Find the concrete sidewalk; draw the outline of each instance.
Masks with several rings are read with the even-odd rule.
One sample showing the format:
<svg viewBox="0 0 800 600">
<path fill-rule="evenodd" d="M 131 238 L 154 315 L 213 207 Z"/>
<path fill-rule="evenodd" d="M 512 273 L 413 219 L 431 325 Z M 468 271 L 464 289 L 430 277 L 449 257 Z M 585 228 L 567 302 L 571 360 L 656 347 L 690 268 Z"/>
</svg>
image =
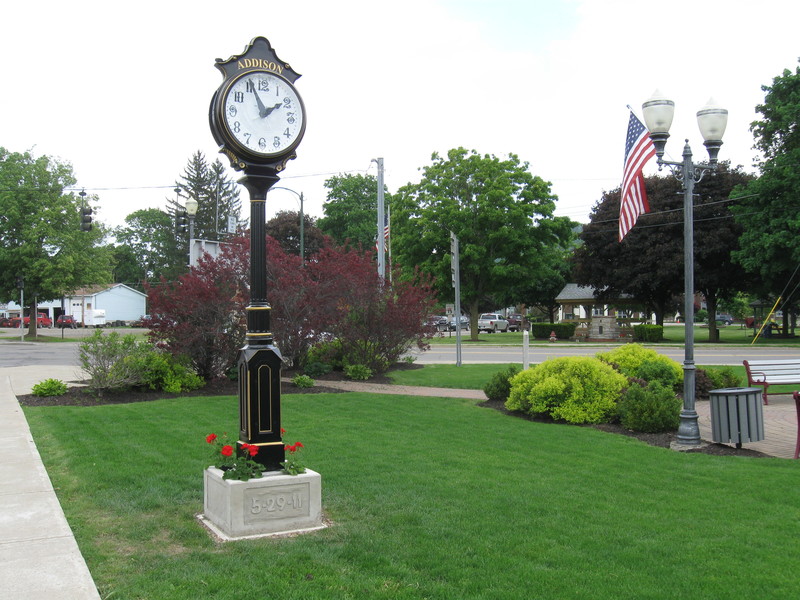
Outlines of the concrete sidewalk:
<svg viewBox="0 0 800 600">
<path fill-rule="evenodd" d="M 31 393 L 27 383 L 58 376 L 48 367 L 46 376 L 42 378 L 42 369 L 17 368 L 16 386 L 12 387 L 12 377 L 7 374 L 0 375 L 0 427 L 0 587 L 2 598 L 9 600 L 99 600 L 100 596 L 66 519 L 32 437 L 25 417 L 17 401 L 15 393 Z"/>
</svg>

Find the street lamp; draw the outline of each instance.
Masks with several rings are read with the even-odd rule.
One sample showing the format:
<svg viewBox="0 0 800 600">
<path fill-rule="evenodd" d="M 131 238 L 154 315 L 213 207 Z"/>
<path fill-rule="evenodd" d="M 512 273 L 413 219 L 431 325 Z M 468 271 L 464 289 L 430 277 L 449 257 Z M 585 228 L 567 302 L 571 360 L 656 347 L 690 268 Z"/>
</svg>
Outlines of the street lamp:
<svg viewBox="0 0 800 600">
<path fill-rule="evenodd" d="M 684 306 L 685 346 L 683 403 L 677 437 L 678 444 L 687 447 L 700 445 L 701 441 L 695 404 L 695 376 L 693 328 L 694 314 L 694 252 L 693 229 L 693 186 L 700 181 L 707 171 L 715 171 L 717 167 L 717 157 L 727 122 L 728 110 L 719 107 L 712 99 L 697 114 L 698 125 L 709 154 L 709 163 L 692 163 L 692 154 L 687 138 L 683 151 L 683 160 L 679 162 L 663 160 L 664 150 L 674 114 L 674 102 L 666 98 L 657 90 L 651 98 L 642 105 L 644 119 L 655 147 L 659 169 L 666 164 L 681 183 L 684 191 Z"/>
<path fill-rule="evenodd" d="M 194 236 L 194 220 L 196 215 L 198 211 L 199 204 L 197 200 L 191 197 L 189 197 L 185 202 L 185 209 L 188 217 L 189 229 L 189 239 L 190 247 Z"/>
</svg>

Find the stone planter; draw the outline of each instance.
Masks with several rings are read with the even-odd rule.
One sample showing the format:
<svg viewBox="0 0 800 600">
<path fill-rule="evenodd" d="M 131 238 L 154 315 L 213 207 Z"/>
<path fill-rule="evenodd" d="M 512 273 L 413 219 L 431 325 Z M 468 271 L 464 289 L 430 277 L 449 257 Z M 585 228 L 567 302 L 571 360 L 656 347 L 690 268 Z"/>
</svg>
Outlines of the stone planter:
<svg viewBox="0 0 800 600">
<path fill-rule="evenodd" d="M 308 469 L 303 474 L 292 476 L 279 471 L 266 472 L 261 478 L 245 481 L 223 480 L 223 471 L 210 466 L 204 473 L 204 514 L 200 517 L 202 522 L 223 539 L 235 539 L 311 531 L 323 528 L 321 496 L 321 475 Z"/>
</svg>

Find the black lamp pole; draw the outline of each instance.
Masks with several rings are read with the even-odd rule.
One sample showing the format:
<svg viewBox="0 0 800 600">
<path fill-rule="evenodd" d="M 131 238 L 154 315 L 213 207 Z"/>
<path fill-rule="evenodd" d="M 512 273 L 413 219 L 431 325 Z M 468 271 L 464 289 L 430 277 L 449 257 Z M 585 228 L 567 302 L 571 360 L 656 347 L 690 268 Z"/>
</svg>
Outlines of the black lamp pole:
<svg viewBox="0 0 800 600">
<path fill-rule="evenodd" d="M 250 217 L 250 254 L 250 301 L 246 309 L 247 327 L 245 346 L 240 350 L 238 360 L 240 420 L 239 445 L 246 443 L 258 446 L 259 451 L 255 458 L 268 471 L 279 470 L 285 458 L 284 447 L 281 437 L 280 385 L 282 360 L 280 352 L 275 345 L 270 322 L 271 307 L 267 301 L 265 204 L 267 191 L 280 180 L 275 171 L 266 170 L 262 173 L 248 173 L 238 181 L 249 191 L 251 204 Z"/>
</svg>

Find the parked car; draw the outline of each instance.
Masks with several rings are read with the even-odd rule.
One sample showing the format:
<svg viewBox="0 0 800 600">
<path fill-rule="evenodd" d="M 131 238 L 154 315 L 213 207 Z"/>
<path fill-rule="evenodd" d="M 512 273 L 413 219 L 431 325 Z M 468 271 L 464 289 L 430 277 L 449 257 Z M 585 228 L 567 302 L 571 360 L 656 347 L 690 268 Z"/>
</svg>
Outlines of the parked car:
<svg viewBox="0 0 800 600">
<path fill-rule="evenodd" d="M 130 323 L 130 327 L 138 328 L 143 327 L 147 327 L 150 318 L 150 314 L 146 314 L 139 318 L 140 319 L 135 320 Z"/>
<path fill-rule="evenodd" d="M 522 327 L 523 315 L 519 314 L 512 314 L 507 317 L 508 325 L 509 323 L 508 330 L 511 331 L 516 331 L 516 332 L 520 331 Z"/>
<path fill-rule="evenodd" d="M 462 315 L 460 318 L 460 327 L 463 331 L 469 329 L 469 317 Z M 449 331 L 456 331 L 456 316 L 452 316 L 449 322 Z"/>
<path fill-rule="evenodd" d="M 427 318 L 427 324 L 436 328 L 437 331 L 446 331 L 448 327 L 448 320 L 446 316 L 432 315 Z"/>
<path fill-rule="evenodd" d="M 716 319 L 715 317 L 716 322 L 720 323 L 724 323 L 726 325 L 732 325 L 734 320 L 732 315 L 728 314 L 716 314 Z"/>
<path fill-rule="evenodd" d="M 57 327 L 64 328 L 70 328 L 75 329 L 78 325 L 73 315 L 64 315 L 62 314 L 57 317 L 56 323 Z"/>
<path fill-rule="evenodd" d="M 0 318 L 0 327 L 12 327 L 12 319 L 9 317 L 4 317 Z"/>
<path fill-rule="evenodd" d="M 37 320 L 37 327 L 42 328 L 52 328 L 53 324 L 52 319 L 44 313 L 38 313 Z M 11 327 L 20 327 L 20 317 L 14 317 L 11 321 Z M 23 326 L 29 326 L 30 322 L 30 317 L 26 316 L 23 320 Z"/>
<path fill-rule="evenodd" d="M 485 331 L 490 333 L 494 333 L 500 331 L 507 331 L 509 327 L 509 322 L 502 315 L 494 313 L 485 313 L 480 316 L 478 322 L 478 331 Z"/>
</svg>

